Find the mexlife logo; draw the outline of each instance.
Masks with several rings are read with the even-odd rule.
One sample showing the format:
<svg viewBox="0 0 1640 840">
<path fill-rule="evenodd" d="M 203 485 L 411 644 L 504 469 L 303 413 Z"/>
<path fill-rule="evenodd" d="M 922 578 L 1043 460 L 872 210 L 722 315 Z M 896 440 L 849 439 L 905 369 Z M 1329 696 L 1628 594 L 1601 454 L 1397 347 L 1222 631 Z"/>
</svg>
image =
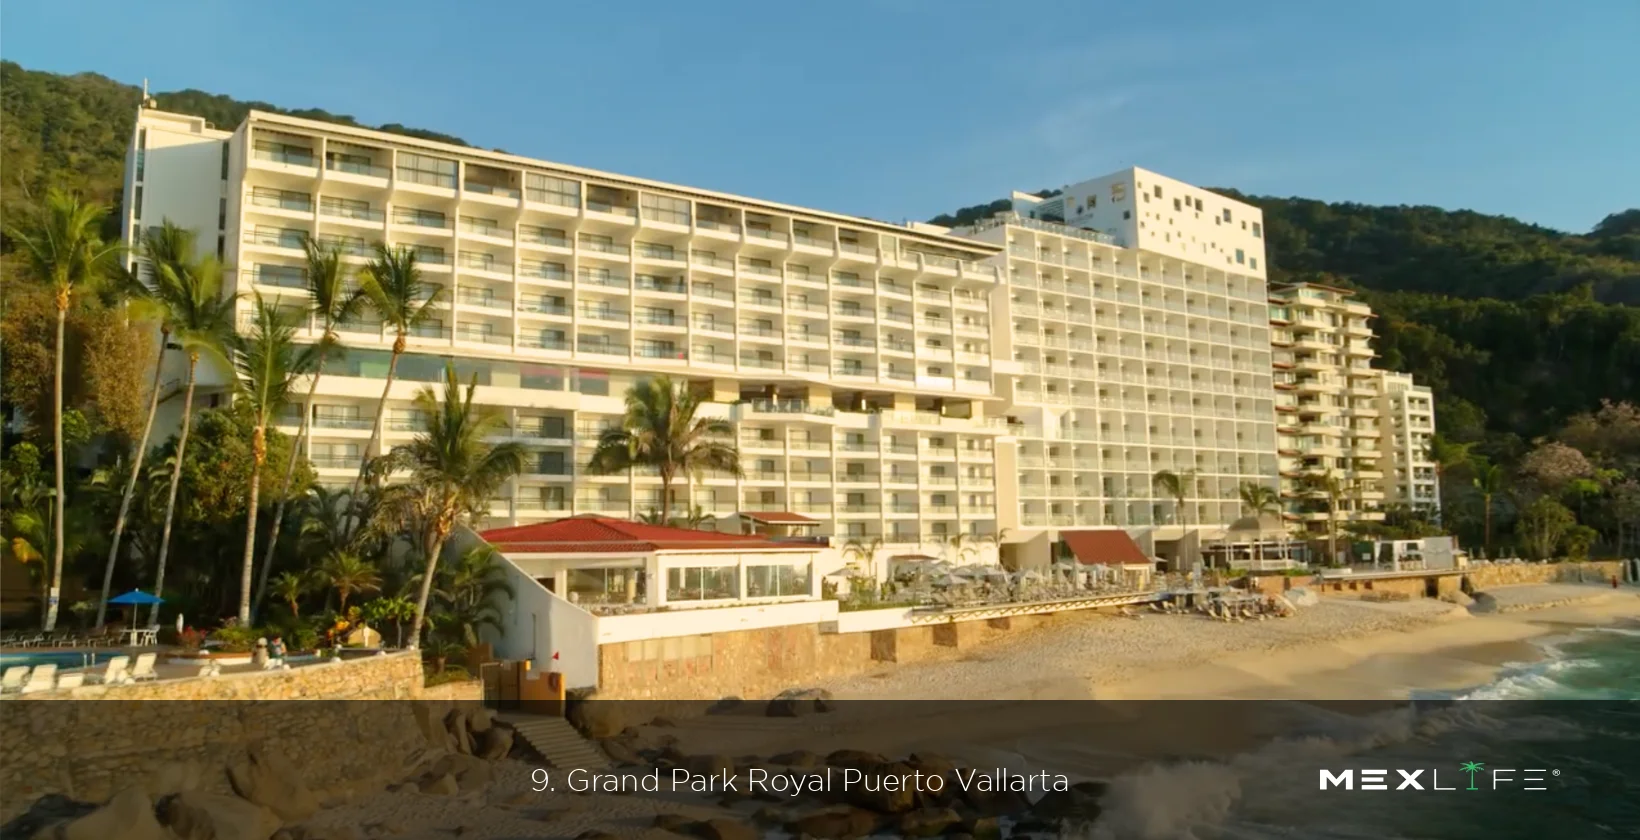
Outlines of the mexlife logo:
<svg viewBox="0 0 1640 840">
<path fill-rule="evenodd" d="M 1443 786 L 1440 768 L 1394 769 L 1347 769 L 1336 771 L 1323 768 L 1319 772 L 1319 790 L 1377 791 L 1459 791 L 1504 790 L 1545 791 L 1547 778 L 1560 776 L 1560 770 L 1495 768 L 1487 771 L 1483 763 L 1470 761 L 1460 765 L 1458 771 L 1460 778 L 1467 777 L 1467 786 L 1461 780 L 1455 785 Z M 1392 772 L 1398 776 L 1391 779 Z"/>
</svg>

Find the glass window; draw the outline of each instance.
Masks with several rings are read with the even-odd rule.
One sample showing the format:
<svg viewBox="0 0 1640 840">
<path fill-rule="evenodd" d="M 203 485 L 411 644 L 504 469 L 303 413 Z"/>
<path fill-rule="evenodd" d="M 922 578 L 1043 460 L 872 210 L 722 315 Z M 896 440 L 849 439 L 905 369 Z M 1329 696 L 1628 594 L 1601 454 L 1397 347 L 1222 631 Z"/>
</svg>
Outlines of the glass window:
<svg viewBox="0 0 1640 840">
<path fill-rule="evenodd" d="M 747 567 L 746 598 L 768 597 L 805 596 L 811 593 L 811 563 L 806 561 L 801 563 L 753 565 Z"/>
<path fill-rule="evenodd" d="M 526 176 L 527 200 L 570 207 L 579 207 L 581 203 L 580 198 L 580 182 L 532 173 Z"/>
<path fill-rule="evenodd" d="M 647 219 L 686 225 L 690 223 L 690 202 L 685 199 L 646 193 L 640 197 L 640 205 L 643 217 Z"/>
<path fill-rule="evenodd" d="M 223 141 L 221 150 L 220 173 L 221 180 L 227 180 L 229 176 L 230 154 L 230 147 L 228 141 Z"/>
<path fill-rule="evenodd" d="M 135 181 L 142 181 L 144 177 L 146 142 L 146 128 L 139 131 L 136 155 L 136 166 Z"/>
<path fill-rule="evenodd" d="M 406 181 L 440 187 L 454 188 L 456 184 L 457 161 L 401 151 L 397 159 L 397 172 L 398 178 Z"/>
<path fill-rule="evenodd" d="M 731 599 L 738 598 L 738 567 L 734 565 L 672 568 L 667 572 L 667 601 L 674 602 Z"/>
<path fill-rule="evenodd" d="M 641 567 L 603 569 L 572 569 L 567 572 L 566 598 L 573 603 L 598 605 L 625 604 L 641 604 L 647 600 L 647 577 Z"/>
<path fill-rule="evenodd" d="M 449 228 L 450 224 L 445 213 L 440 211 L 408 207 L 397 207 L 393 207 L 393 223 L 398 224 L 436 228 Z"/>
</svg>

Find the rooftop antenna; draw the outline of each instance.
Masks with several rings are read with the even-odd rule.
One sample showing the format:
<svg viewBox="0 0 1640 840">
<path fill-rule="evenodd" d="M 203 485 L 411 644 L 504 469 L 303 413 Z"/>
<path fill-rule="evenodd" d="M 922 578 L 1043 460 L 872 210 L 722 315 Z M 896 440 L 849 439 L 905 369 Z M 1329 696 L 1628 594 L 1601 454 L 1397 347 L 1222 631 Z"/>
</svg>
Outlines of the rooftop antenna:
<svg viewBox="0 0 1640 840">
<path fill-rule="evenodd" d="M 142 87 L 142 102 L 141 107 L 150 108 L 156 107 L 157 103 L 149 94 L 149 83 L 147 78 L 144 77 Z"/>
</svg>

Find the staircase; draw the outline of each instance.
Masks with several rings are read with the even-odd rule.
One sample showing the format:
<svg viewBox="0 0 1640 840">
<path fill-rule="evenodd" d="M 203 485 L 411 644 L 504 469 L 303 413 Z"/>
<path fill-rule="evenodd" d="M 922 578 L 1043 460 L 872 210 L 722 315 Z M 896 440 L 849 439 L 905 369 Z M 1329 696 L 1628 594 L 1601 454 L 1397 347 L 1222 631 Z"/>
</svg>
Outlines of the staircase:
<svg viewBox="0 0 1640 840">
<path fill-rule="evenodd" d="M 609 759 L 561 716 L 507 715 L 502 718 L 514 728 L 516 736 L 522 740 L 553 768 L 564 770 L 580 769 L 600 770 L 609 768 Z"/>
</svg>

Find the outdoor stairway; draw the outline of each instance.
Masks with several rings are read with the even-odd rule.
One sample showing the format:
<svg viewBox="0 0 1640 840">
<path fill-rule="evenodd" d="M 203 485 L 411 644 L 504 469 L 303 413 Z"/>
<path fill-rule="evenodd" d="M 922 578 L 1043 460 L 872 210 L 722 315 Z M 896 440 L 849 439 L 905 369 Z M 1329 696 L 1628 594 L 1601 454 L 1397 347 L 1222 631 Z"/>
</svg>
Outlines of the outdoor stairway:
<svg viewBox="0 0 1640 840">
<path fill-rule="evenodd" d="M 555 716 L 509 715 L 504 719 L 514 727 L 516 736 L 520 738 L 552 767 L 564 770 L 580 769 L 595 770 L 608 769 L 609 759 L 563 718 Z"/>
</svg>

